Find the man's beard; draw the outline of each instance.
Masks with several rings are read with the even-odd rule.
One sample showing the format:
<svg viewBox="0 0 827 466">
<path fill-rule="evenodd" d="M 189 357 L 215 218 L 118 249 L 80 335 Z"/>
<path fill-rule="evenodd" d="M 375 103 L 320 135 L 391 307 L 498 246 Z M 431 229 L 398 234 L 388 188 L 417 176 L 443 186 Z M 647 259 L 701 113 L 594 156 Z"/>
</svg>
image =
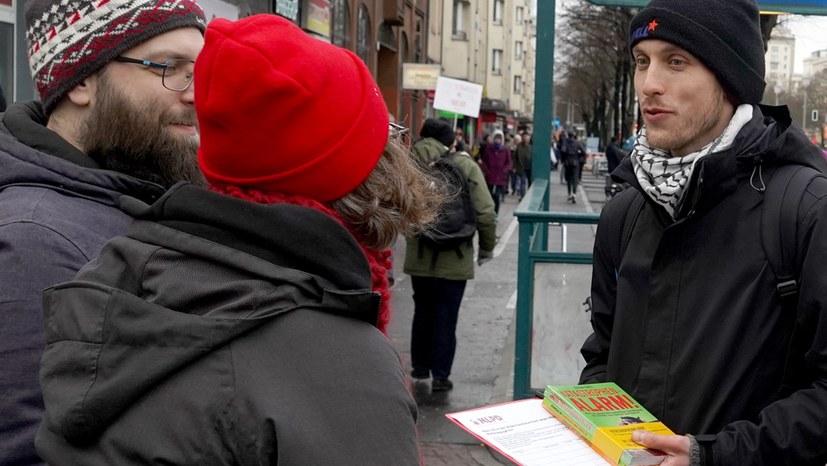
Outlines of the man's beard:
<svg viewBox="0 0 827 466">
<path fill-rule="evenodd" d="M 179 181 L 188 181 L 201 186 L 206 184 L 197 162 L 198 136 L 185 137 L 173 135 L 166 125 L 173 124 L 198 125 L 194 109 L 187 110 L 178 114 L 163 110 L 157 101 L 147 100 L 139 105 L 135 105 L 118 93 L 102 73 L 99 82 L 98 101 L 94 110 L 84 123 L 85 130 L 80 137 L 80 143 L 90 157 L 104 168 L 126 174 L 139 179 L 156 183 L 167 188 Z M 166 91 L 159 88 L 159 92 Z"/>
</svg>

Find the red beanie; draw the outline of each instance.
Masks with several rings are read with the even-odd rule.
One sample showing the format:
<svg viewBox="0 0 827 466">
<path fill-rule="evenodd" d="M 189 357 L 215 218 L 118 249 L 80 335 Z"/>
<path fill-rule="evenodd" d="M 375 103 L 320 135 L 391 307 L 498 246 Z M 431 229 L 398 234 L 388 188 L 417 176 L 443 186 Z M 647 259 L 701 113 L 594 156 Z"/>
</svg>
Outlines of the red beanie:
<svg viewBox="0 0 827 466">
<path fill-rule="evenodd" d="M 209 182 L 216 186 L 229 185 L 303 196 L 325 202 L 337 199 L 351 192 L 363 182 L 374 168 L 387 143 L 389 118 L 387 109 L 377 86 L 364 63 L 352 52 L 311 37 L 292 23 L 278 16 L 261 14 L 234 21 L 216 19 L 209 23 L 205 37 L 205 45 L 195 64 L 195 95 L 201 138 L 198 155 L 201 168 Z"/>
</svg>

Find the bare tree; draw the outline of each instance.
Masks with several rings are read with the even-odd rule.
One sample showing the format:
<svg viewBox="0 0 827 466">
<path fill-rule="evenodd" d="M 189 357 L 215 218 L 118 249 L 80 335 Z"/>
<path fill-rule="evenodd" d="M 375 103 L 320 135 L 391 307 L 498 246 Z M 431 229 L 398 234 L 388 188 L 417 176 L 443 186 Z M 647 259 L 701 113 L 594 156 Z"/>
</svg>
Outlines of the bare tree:
<svg viewBox="0 0 827 466">
<path fill-rule="evenodd" d="M 630 106 L 630 77 L 631 69 L 627 35 L 628 27 L 633 12 L 626 8 L 597 6 L 582 2 L 564 6 L 558 36 L 558 47 L 564 59 L 558 63 L 557 87 L 555 94 L 561 96 L 562 100 L 576 103 L 588 134 L 600 137 L 603 144 L 616 135 L 626 136 L 630 133 L 633 113 Z"/>
</svg>

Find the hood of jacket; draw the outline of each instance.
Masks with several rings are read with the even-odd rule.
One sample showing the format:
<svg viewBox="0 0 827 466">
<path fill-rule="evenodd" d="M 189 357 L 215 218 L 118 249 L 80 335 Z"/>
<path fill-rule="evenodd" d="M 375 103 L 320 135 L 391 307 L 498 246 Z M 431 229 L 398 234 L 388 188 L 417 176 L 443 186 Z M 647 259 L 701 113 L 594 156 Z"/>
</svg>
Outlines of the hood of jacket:
<svg viewBox="0 0 827 466">
<path fill-rule="evenodd" d="M 443 157 L 450 150 L 446 146 L 436 139 L 431 137 L 425 137 L 416 141 L 412 147 L 412 151 L 421 163 L 428 165 Z"/>
<path fill-rule="evenodd" d="M 258 204 L 215 193 L 181 182 L 151 206 L 134 199 L 125 199 L 123 208 L 137 219 L 126 234 L 109 242 L 98 257 L 81 270 L 75 280 L 48 289 L 43 296 L 47 346 L 42 360 L 41 383 L 51 429 L 74 444 L 94 439 L 117 418 L 118 414 L 155 386 L 237 338 L 267 338 L 251 331 L 283 313 L 299 309 L 313 309 L 376 324 L 380 296 L 371 289 L 371 274 L 367 260 L 355 239 L 332 217 L 310 208 L 285 204 Z"/>
<path fill-rule="evenodd" d="M 765 187 L 764 177 L 770 174 L 773 168 L 780 165 L 796 164 L 808 166 L 827 174 L 827 161 L 821 154 L 819 149 L 807 139 L 800 127 L 793 121 L 786 106 L 772 106 L 756 105 L 751 119 L 737 135 L 731 147 L 723 151 L 707 155 L 697 163 L 688 186 L 690 203 L 685 201 L 681 211 L 707 209 L 733 190 L 741 183 L 752 183 L 755 189 Z M 616 181 L 628 183 L 640 191 L 642 189 L 635 175 L 630 155 L 624 158 L 612 175 Z"/>
<path fill-rule="evenodd" d="M 20 102 L 11 105 L 0 117 L 0 164 L 3 168 L 0 172 L 0 190 L 13 186 L 26 186 L 47 187 L 73 196 L 86 198 L 103 204 L 117 207 L 121 196 L 125 194 L 152 202 L 165 192 L 161 186 L 134 178 L 117 172 L 102 169 L 90 158 L 45 126 L 47 120 L 38 102 Z"/>
</svg>

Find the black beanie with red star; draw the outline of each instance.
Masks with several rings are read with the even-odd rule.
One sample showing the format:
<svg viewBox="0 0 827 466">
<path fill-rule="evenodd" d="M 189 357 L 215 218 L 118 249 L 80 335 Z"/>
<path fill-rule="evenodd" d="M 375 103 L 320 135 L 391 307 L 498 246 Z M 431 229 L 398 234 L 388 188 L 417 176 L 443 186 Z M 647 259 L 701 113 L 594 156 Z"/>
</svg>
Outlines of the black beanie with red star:
<svg viewBox="0 0 827 466">
<path fill-rule="evenodd" d="M 765 55 L 760 27 L 759 11 L 755 0 L 653 0 L 633 18 L 630 27 L 630 51 L 640 40 L 659 39 L 675 44 L 700 60 L 713 72 L 721 84 L 739 103 L 758 104 L 764 96 Z"/>
</svg>

